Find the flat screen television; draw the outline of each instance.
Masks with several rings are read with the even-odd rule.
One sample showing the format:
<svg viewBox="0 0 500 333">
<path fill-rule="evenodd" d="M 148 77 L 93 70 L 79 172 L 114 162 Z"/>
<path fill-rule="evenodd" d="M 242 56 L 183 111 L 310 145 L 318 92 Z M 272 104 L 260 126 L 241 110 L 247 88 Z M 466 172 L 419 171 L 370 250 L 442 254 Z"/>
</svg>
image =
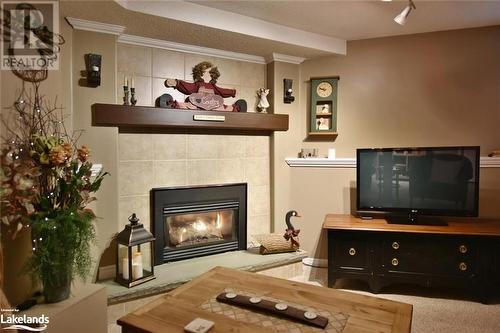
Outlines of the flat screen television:
<svg viewBox="0 0 500 333">
<path fill-rule="evenodd" d="M 363 217 L 383 214 L 390 223 L 417 224 L 446 224 L 436 216 L 464 216 L 474 217 L 478 216 L 479 187 L 479 170 L 480 148 L 476 146 L 464 146 L 460 147 L 383 148 L 357 149 L 357 213 Z"/>
</svg>

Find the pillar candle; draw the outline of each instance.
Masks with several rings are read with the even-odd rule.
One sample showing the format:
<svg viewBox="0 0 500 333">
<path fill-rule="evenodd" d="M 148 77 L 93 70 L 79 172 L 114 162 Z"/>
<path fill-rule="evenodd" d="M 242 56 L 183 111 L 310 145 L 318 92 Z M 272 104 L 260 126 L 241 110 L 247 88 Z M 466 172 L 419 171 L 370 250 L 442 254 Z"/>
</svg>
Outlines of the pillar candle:
<svg viewBox="0 0 500 333">
<path fill-rule="evenodd" d="M 141 278 L 143 277 L 143 273 L 142 254 L 139 252 L 135 252 L 133 255 L 132 263 L 133 267 L 133 278 L 136 279 Z"/>
<path fill-rule="evenodd" d="M 129 278 L 128 260 L 128 258 L 123 258 L 122 261 L 122 268 L 123 272 L 122 274 L 124 279 L 128 280 Z"/>
<path fill-rule="evenodd" d="M 128 254 L 128 249 L 124 247 L 120 247 L 119 249 L 119 253 L 118 257 L 119 263 L 120 261 L 121 263 L 123 258 L 127 258 Z M 123 265 L 118 265 L 119 267 L 119 274 L 122 274 L 123 272 Z"/>
<path fill-rule="evenodd" d="M 142 264 L 133 264 L 132 267 L 133 280 L 138 279 L 143 277 Z"/>
</svg>

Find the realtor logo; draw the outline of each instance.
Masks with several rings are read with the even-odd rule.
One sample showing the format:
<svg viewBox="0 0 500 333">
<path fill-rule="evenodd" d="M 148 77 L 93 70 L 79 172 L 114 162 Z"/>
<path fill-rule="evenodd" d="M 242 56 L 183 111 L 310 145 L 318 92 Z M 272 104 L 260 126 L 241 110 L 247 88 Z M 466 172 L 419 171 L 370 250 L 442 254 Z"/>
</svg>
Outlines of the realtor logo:
<svg viewBox="0 0 500 333">
<path fill-rule="evenodd" d="M 65 42 L 59 34 L 59 6 L 58 1 L 37 1 L 32 3 L 17 1 L 2 1 L 1 7 L 2 11 L 1 24 L 2 33 L 1 38 L 1 69 L 6 70 L 56 70 L 59 68 L 58 59 L 58 54 L 60 50 L 60 45 Z"/>
<path fill-rule="evenodd" d="M 41 332 L 47 329 L 49 322 L 49 318 L 43 314 L 39 316 L 30 316 L 25 314 L 23 315 L 15 314 L 20 311 L 16 309 L 1 309 L 0 320 L 1 331 L 16 330 L 20 331 Z"/>
</svg>

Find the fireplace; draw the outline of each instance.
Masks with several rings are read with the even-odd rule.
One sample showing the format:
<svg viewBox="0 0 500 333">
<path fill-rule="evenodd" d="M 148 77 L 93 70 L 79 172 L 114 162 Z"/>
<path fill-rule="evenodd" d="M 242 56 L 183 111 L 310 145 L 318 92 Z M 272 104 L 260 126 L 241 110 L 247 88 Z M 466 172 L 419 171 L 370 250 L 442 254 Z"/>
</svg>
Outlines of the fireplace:
<svg viewBox="0 0 500 333">
<path fill-rule="evenodd" d="M 247 184 L 243 183 L 233 184 L 181 187 L 151 189 L 152 219 L 153 232 L 156 238 L 155 247 L 155 266 L 168 262 L 229 251 L 246 249 Z"/>
</svg>

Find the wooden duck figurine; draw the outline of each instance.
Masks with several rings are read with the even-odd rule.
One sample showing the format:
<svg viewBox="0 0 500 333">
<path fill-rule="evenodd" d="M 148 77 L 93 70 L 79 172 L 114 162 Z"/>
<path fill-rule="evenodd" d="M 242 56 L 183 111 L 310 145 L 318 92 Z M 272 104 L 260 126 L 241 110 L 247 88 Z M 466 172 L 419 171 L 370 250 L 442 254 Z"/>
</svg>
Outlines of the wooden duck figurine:
<svg viewBox="0 0 500 333">
<path fill-rule="evenodd" d="M 287 228 L 283 237 L 287 240 L 291 240 L 292 244 L 298 247 L 300 245 L 297 239 L 294 238 L 298 237 L 299 232 L 300 234 L 300 229 L 295 229 L 290 221 L 292 217 L 300 217 L 300 215 L 294 210 L 290 210 L 292 211 L 287 212 L 285 219 L 286 224 Z"/>
</svg>

